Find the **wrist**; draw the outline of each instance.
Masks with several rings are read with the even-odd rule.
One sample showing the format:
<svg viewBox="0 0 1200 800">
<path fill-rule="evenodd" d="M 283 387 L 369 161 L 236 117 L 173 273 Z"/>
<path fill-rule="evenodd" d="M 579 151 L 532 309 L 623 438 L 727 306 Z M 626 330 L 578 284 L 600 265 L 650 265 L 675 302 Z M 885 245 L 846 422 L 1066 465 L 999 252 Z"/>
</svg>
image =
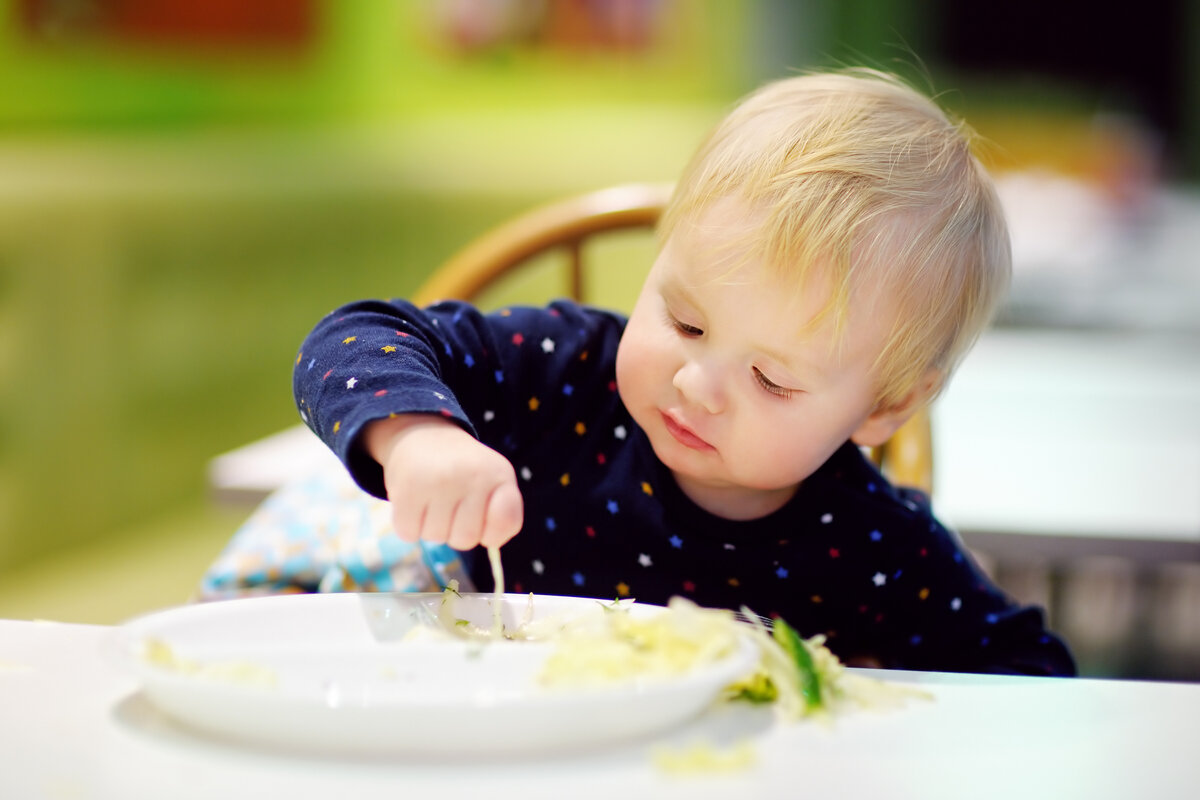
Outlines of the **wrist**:
<svg viewBox="0 0 1200 800">
<path fill-rule="evenodd" d="M 416 428 L 441 427 L 459 427 L 452 422 L 440 416 L 431 414 L 402 414 L 370 422 L 364 427 L 361 442 L 369 456 L 381 464 L 385 463 L 390 452 L 405 434 Z"/>
</svg>

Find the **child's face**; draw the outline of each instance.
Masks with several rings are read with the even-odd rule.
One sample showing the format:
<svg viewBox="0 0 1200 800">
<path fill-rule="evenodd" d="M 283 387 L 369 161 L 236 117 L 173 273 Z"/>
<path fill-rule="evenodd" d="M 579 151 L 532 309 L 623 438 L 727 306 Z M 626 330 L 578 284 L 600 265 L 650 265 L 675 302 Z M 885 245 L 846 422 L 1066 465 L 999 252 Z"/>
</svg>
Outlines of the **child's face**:
<svg viewBox="0 0 1200 800">
<path fill-rule="evenodd" d="M 632 417 L 646 432 L 658 457 L 673 473 L 681 489 L 699 506 L 726 518 L 749 519 L 770 513 L 785 504 L 800 484 L 850 438 L 869 446 L 884 440 L 899 423 L 875 409 L 875 386 L 871 366 L 883 342 L 882 315 L 850 312 L 840 350 L 833 347 L 832 331 L 825 325 L 807 332 L 803 325 L 823 307 L 829 291 L 821 284 L 799 294 L 751 259 L 728 275 L 730 258 L 745 257 L 729 244 L 752 229 L 748 209 L 742 202 L 726 198 L 688 224 L 681 224 L 668 240 L 648 276 L 619 347 L 616 368 L 620 394 Z"/>
</svg>

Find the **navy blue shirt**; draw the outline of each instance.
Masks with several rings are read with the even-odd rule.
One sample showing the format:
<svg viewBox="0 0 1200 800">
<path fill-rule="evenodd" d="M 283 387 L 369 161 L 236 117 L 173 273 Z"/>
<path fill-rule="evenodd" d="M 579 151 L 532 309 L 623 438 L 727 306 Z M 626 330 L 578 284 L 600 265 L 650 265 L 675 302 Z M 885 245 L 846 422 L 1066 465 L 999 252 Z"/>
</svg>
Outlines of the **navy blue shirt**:
<svg viewBox="0 0 1200 800">
<path fill-rule="evenodd" d="M 422 310 L 404 301 L 369 301 L 345 306 L 320 322 L 305 342 L 295 367 L 294 392 L 304 421 L 342 458 L 361 487 L 384 497 L 381 467 L 363 451 L 359 438 L 365 423 L 393 414 L 434 413 L 454 421 L 513 462 L 525 504 L 524 529 L 501 550 L 509 591 L 607 598 L 628 597 L 659 605 L 678 594 L 710 607 L 747 608 L 761 615 L 780 615 L 806 636 L 823 632 L 831 649 L 844 660 L 871 659 L 889 668 L 1072 675 L 1075 667 L 1065 644 L 1046 630 L 1040 609 L 1016 605 L 983 575 L 956 537 L 935 519 L 923 494 L 889 484 L 850 441 L 804 482 L 786 506 L 758 520 L 732 521 L 707 513 L 684 496 L 622 404 L 616 388 L 615 356 L 626 318 L 561 300 L 545 308 L 512 308 L 485 315 L 467 304 L 448 301 Z M 487 558 L 468 553 L 469 570 L 478 590 L 493 588 Z"/>
</svg>

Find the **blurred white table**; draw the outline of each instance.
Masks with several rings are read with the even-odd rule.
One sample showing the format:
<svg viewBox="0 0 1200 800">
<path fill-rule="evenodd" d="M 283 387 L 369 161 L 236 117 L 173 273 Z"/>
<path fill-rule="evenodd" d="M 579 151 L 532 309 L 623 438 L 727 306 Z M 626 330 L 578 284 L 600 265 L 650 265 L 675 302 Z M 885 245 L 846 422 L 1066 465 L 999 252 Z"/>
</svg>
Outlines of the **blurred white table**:
<svg viewBox="0 0 1200 800">
<path fill-rule="evenodd" d="M 935 482 L 935 506 L 940 517 L 975 548 L 1000 559 L 1112 554 L 1144 561 L 1200 560 L 1200 338 L 1192 334 L 997 328 L 983 336 L 933 410 Z M 215 458 L 210 467 L 211 485 L 220 499 L 256 502 L 292 477 L 334 457 L 307 429 L 297 427 Z"/>
<path fill-rule="evenodd" d="M 872 674 L 928 690 L 934 698 L 888 712 L 854 712 L 828 725 L 775 722 L 768 709 L 744 706 L 716 709 L 666 739 L 601 749 L 580 756 L 515 758 L 486 764 L 465 756 L 438 763 L 408 759 L 335 758 L 256 749 L 196 734 L 172 722 L 142 697 L 133 681 L 102 656 L 102 644 L 112 628 L 0 620 L 0 798 L 230 800 L 237 798 L 423 797 L 518 798 L 687 798 L 691 800 L 761 797 L 938 799 L 1052 797 L 1191 799 L 1200 780 L 1194 745 L 1200 726 L 1200 684 L 1021 678 L 902 672 Z M 654 745 L 747 741 L 757 757 L 752 765 L 737 771 L 680 776 L 661 772 L 650 757 Z"/>
<path fill-rule="evenodd" d="M 1191 334 L 1138 332 L 1000 329 L 985 334 L 933 410 L 935 483 L 934 500 L 938 514 L 973 546 L 996 555 L 1061 556 L 1112 554 L 1143 561 L 1200 560 L 1200 337 Z"/>
</svg>

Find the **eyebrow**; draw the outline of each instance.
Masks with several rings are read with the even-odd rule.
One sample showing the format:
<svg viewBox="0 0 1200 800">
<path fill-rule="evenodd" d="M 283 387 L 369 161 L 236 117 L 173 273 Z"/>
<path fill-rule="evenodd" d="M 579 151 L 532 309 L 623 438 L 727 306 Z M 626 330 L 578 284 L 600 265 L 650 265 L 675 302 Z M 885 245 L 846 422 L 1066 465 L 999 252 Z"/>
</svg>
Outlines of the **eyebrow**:
<svg viewBox="0 0 1200 800">
<path fill-rule="evenodd" d="M 787 371 L 790 376 L 802 382 L 815 378 L 819 379 L 825 377 L 824 371 L 811 363 L 795 361 L 779 352 L 767 348 L 759 347 L 758 350 L 769 359 L 777 363 Z"/>
<path fill-rule="evenodd" d="M 695 306 L 699 306 L 690 290 L 674 275 L 668 275 L 662 278 L 661 290 L 662 294 L 680 295 L 681 299 Z"/>
</svg>

